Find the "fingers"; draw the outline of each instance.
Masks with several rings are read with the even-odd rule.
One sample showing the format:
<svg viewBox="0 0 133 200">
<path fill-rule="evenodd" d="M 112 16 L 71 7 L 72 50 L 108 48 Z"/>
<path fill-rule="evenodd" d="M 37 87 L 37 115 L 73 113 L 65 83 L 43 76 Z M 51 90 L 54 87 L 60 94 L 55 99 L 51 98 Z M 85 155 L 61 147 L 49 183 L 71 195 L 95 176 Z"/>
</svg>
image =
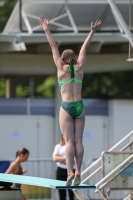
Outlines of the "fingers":
<svg viewBox="0 0 133 200">
<path fill-rule="evenodd" d="M 99 27 L 102 23 L 102 21 L 100 19 L 98 22 Z"/>
<path fill-rule="evenodd" d="M 96 20 L 95 24 L 97 24 L 99 20 Z"/>
<path fill-rule="evenodd" d="M 42 23 L 45 21 L 43 16 L 40 16 L 39 20 L 41 24 Z"/>
<path fill-rule="evenodd" d="M 40 25 L 42 25 L 42 24 L 44 20 L 43 16 L 41 16 L 40 15 L 39 20 Z"/>
<path fill-rule="evenodd" d="M 102 23 L 102 21 L 100 20 L 96 20 L 94 24 L 94 22 L 91 23 L 91 27 L 94 27 L 92 28 L 97 29 Z"/>
<path fill-rule="evenodd" d="M 100 20 L 96 20 L 95 22 L 91 22 L 91 28 L 90 29 L 94 31 L 98 30 L 97 29 L 98 27 L 99 29 L 99 27 L 102 23 L 102 21 Z"/>
<path fill-rule="evenodd" d="M 39 22 L 41 26 L 43 24 L 48 26 L 49 24 L 49 20 L 45 20 L 45 18 L 41 15 L 39 19 Z"/>
<path fill-rule="evenodd" d="M 96 20 L 95 24 L 98 28 L 101 24 L 103 22 L 100 20 Z"/>
<path fill-rule="evenodd" d="M 47 23 L 48 26 L 49 24 L 49 20 L 48 19 L 46 23 Z"/>
</svg>

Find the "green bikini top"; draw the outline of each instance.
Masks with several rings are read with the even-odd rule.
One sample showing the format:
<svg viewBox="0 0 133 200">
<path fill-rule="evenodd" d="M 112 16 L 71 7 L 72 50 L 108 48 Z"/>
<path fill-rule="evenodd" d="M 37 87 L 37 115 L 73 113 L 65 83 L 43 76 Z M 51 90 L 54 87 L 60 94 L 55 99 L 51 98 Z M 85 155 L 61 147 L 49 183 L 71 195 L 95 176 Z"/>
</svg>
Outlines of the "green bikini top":
<svg viewBox="0 0 133 200">
<path fill-rule="evenodd" d="M 72 78 L 67 80 L 66 80 L 62 82 L 58 81 L 60 89 L 62 85 L 67 83 L 70 82 L 74 82 L 72 81 L 82 83 L 82 80 L 76 79 L 77 78 Z M 69 65 L 68 66 L 68 70 L 71 72 L 72 71 Z M 72 65 L 74 66 L 74 73 L 76 69 L 76 65 Z"/>
</svg>

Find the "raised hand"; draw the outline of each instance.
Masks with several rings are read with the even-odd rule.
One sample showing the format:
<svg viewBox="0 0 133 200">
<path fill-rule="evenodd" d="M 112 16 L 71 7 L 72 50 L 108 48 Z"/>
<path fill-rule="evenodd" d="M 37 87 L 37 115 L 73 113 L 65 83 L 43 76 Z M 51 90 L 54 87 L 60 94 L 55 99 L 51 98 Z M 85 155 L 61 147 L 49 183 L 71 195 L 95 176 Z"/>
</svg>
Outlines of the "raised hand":
<svg viewBox="0 0 133 200">
<path fill-rule="evenodd" d="M 95 24 L 93 21 L 91 24 L 90 30 L 95 31 L 97 30 L 102 23 L 102 21 L 100 20 L 96 20 Z"/>
<path fill-rule="evenodd" d="M 23 174 L 27 172 L 27 170 L 25 169 L 23 169 Z"/>
<path fill-rule="evenodd" d="M 48 29 L 49 21 L 44 19 L 44 17 L 42 16 L 40 16 L 39 21 L 40 24 L 44 30 Z"/>
</svg>

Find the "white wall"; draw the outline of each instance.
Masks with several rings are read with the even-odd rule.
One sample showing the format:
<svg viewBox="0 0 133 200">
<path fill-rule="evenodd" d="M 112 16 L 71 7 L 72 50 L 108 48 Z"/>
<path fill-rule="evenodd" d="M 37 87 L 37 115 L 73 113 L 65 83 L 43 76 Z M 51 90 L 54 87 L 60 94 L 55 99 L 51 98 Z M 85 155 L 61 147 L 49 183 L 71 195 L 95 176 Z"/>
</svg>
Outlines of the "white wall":
<svg viewBox="0 0 133 200">
<path fill-rule="evenodd" d="M 52 149 L 54 145 L 54 128 L 53 123 L 54 125 L 54 120 L 52 116 L 35 116 L 9 115 L 1 115 L 0 118 L 0 158 L 13 158 L 15 157 L 15 153 L 19 148 L 24 147 L 28 149 L 29 149 L 31 158 L 41 157 L 50 158 L 53 150 Z"/>
<path fill-rule="evenodd" d="M 55 122 L 54 117 L 50 116 L 37 116 L 7 115 L 0 115 L 0 158 L 15 158 L 15 152 L 21 147 L 25 147 L 29 149 L 30 153 L 30 158 L 37 158 L 35 157 L 44 158 L 52 158 L 52 155 L 55 144 L 57 143 L 55 139 L 56 138 L 55 131 Z M 121 139 L 125 136 L 131 131 L 133 130 L 133 100 L 109 100 L 109 116 L 86 116 L 86 120 L 84 132 L 83 142 L 85 151 L 84 152 L 84 156 L 83 160 L 86 165 L 87 161 L 100 156 L 102 152 L 107 150 L 115 144 Z M 14 131 L 17 131 L 16 136 L 14 135 Z"/>
<path fill-rule="evenodd" d="M 52 158 L 52 155 L 55 144 L 57 143 L 55 139 L 56 135 L 55 134 L 55 122 L 54 117 L 50 116 L 33 116 L 11 115 L 1 115 L 0 118 L 0 158 L 10 159 L 15 158 L 15 152 L 21 147 L 26 147 L 30 152 L 30 158 Z M 85 151 L 84 152 L 84 156 L 83 160 L 86 165 L 88 160 L 99 157 L 102 151 L 107 150 L 107 117 L 103 116 L 86 116 L 86 120 L 84 132 L 83 142 Z"/>
<path fill-rule="evenodd" d="M 86 116 L 86 119 L 84 133 L 83 137 L 84 151 L 84 156 L 83 160 L 86 165 L 88 160 L 92 160 L 94 158 L 98 158 L 101 156 L 101 152 L 106 151 L 108 148 L 107 144 L 108 136 L 107 128 L 108 124 L 108 121 L 106 116 Z"/>
<path fill-rule="evenodd" d="M 110 138 L 109 145 L 110 147 L 117 143 L 118 141 L 124 137 L 130 132 L 133 130 L 133 100 L 110 100 L 109 103 L 109 138 Z"/>
</svg>

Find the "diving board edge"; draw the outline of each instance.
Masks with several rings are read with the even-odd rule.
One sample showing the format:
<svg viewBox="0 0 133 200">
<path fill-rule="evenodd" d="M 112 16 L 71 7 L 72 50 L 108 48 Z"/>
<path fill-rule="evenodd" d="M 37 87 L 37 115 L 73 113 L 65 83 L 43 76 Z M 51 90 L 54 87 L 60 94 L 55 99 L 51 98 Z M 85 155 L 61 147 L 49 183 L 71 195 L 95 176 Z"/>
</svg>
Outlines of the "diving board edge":
<svg viewBox="0 0 133 200">
<path fill-rule="evenodd" d="M 90 185 L 79 185 L 77 186 L 57 186 L 54 188 L 58 190 L 61 189 L 72 189 L 70 190 L 75 189 L 96 189 L 96 186 Z"/>
</svg>

